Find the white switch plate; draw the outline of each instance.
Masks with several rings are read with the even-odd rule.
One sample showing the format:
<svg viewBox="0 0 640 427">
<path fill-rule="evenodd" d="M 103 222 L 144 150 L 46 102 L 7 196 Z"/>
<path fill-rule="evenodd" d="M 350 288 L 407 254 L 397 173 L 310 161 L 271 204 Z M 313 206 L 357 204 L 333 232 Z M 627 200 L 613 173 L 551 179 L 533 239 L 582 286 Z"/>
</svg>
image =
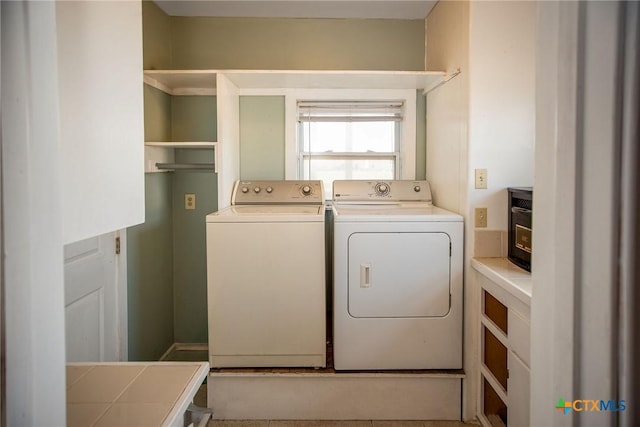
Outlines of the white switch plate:
<svg viewBox="0 0 640 427">
<path fill-rule="evenodd" d="M 475 169 L 475 188 L 478 189 L 487 189 L 487 169 Z"/>
<path fill-rule="evenodd" d="M 196 198 L 195 194 L 191 193 L 186 193 L 185 196 L 184 202 L 185 206 L 185 210 L 195 210 L 196 202 Z"/>
</svg>

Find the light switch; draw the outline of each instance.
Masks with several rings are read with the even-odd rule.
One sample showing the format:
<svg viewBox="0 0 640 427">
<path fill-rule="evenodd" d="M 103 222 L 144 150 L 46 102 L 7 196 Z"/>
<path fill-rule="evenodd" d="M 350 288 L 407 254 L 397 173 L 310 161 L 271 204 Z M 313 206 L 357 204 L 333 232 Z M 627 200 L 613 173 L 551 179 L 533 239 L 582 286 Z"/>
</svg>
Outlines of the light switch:
<svg viewBox="0 0 640 427">
<path fill-rule="evenodd" d="M 196 202 L 196 195 L 192 193 L 187 193 L 185 194 L 184 203 L 185 207 L 184 205 L 185 210 L 195 210 Z"/>
<path fill-rule="evenodd" d="M 487 189 L 487 169 L 475 169 L 475 189 Z"/>
</svg>

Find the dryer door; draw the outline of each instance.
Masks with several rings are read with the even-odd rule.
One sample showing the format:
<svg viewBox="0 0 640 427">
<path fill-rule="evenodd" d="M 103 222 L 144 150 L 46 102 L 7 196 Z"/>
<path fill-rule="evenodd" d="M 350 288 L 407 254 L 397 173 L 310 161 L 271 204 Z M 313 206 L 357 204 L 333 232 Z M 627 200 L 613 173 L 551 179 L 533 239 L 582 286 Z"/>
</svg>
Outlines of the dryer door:
<svg viewBox="0 0 640 427">
<path fill-rule="evenodd" d="M 412 232 L 410 233 L 354 233 L 349 237 L 348 250 L 349 262 L 348 309 L 350 316 L 358 318 L 388 318 L 439 317 L 446 316 L 450 307 L 450 237 L 444 232 Z"/>
</svg>

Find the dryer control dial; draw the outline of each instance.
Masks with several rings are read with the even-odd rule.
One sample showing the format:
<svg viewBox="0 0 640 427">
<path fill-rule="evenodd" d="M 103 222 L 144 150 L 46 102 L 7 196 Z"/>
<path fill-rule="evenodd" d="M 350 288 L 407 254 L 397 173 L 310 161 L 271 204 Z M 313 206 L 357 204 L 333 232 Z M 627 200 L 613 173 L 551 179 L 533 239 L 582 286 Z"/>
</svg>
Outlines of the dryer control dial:
<svg viewBox="0 0 640 427">
<path fill-rule="evenodd" d="M 415 185 L 417 186 L 414 186 L 414 190 L 415 192 L 419 192 L 421 191 L 421 187 L 419 185 Z"/>
</svg>

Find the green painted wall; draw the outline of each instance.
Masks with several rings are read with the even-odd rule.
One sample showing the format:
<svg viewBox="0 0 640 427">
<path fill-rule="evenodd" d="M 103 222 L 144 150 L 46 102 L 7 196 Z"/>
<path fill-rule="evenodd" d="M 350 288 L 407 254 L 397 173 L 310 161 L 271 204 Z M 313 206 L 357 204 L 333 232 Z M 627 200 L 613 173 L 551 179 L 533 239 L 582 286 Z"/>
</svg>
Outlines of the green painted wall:
<svg viewBox="0 0 640 427">
<path fill-rule="evenodd" d="M 422 70 L 424 66 L 424 20 L 358 20 L 206 18 L 169 17 L 151 1 L 143 1 L 144 69 L 216 68 L 221 69 L 319 69 Z M 129 342 L 130 360 L 157 360 L 173 342 L 207 342 L 205 215 L 217 209 L 217 176 L 209 172 L 146 173 L 146 222 L 128 230 Z M 243 96 L 240 100 L 241 176 L 245 179 L 284 179 L 284 99 L 278 96 Z M 216 97 L 173 97 L 145 85 L 145 139 L 149 141 L 216 140 Z M 424 96 L 417 94 L 418 113 L 416 173 L 418 178 L 424 178 Z M 176 150 L 176 161 L 206 162 L 212 160 L 213 150 Z M 187 211 L 184 207 L 184 193 L 196 193 L 196 209 Z"/>
<path fill-rule="evenodd" d="M 207 295 L 206 272 L 206 240 L 205 215 L 217 210 L 217 175 L 211 172 L 199 171 L 173 172 L 173 233 L 174 245 L 173 249 L 174 317 L 175 341 L 181 343 L 207 343 Z M 171 101 L 172 141 L 215 141 L 217 133 L 216 124 L 216 96 L 174 96 Z M 210 163 L 214 161 L 214 151 L 210 149 L 196 150 L 185 149 L 176 151 L 176 161 L 190 163 Z M 184 210 L 184 197 L 186 193 L 196 194 L 196 210 Z"/>
<path fill-rule="evenodd" d="M 172 195 L 172 180 L 170 175 L 165 172 L 155 174 L 145 174 L 145 223 L 127 229 L 128 330 L 129 360 L 137 361 L 144 360 L 158 360 L 174 341 L 173 313 L 173 228 L 171 211 Z"/>
<path fill-rule="evenodd" d="M 167 15 L 152 1 L 146 0 L 142 2 L 143 26 L 143 65 L 144 69 L 172 69 L 171 52 L 171 18 Z"/>
<path fill-rule="evenodd" d="M 240 178 L 246 180 L 258 180 L 262 179 L 277 180 L 285 178 L 285 105 L 283 96 L 241 96 L 239 104 L 240 112 Z"/>
<path fill-rule="evenodd" d="M 173 248 L 174 242 L 172 206 L 173 200 L 173 179 L 170 173 L 145 174 L 145 223 L 128 229 L 127 234 L 128 326 L 129 360 L 158 360 L 175 341 L 174 324 Z M 170 19 L 153 2 L 145 1 L 143 5 L 143 44 L 144 54 L 143 63 L 145 68 L 170 68 Z M 144 99 L 145 141 L 167 141 L 171 135 L 171 97 L 163 92 L 144 84 Z"/>
<path fill-rule="evenodd" d="M 204 17 L 171 17 L 173 68 L 250 69 L 369 70 L 423 70 L 425 61 L 424 34 L 424 20 L 338 19 L 217 18 Z"/>
</svg>

